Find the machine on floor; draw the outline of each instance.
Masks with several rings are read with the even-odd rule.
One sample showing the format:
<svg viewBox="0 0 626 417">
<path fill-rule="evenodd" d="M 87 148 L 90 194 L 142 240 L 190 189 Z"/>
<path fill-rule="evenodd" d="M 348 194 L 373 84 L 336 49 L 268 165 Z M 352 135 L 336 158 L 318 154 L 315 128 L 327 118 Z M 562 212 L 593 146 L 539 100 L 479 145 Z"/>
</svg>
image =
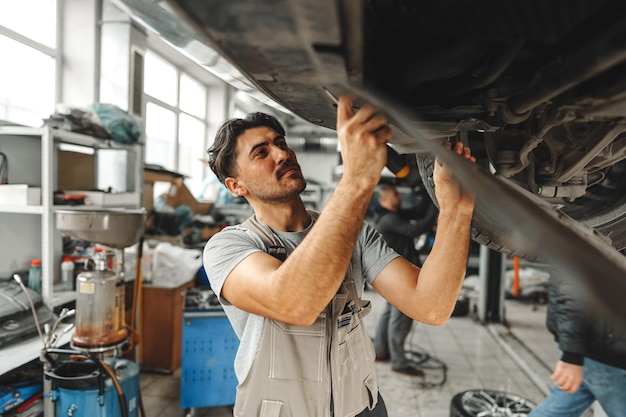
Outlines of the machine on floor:
<svg viewBox="0 0 626 417">
<path fill-rule="evenodd" d="M 94 416 L 113 417 L 136 417 L 140 408 L 139 367 L 135 362 L 121 357 L 121 353 L 130 341 L 125 319 L 125 286 L 123 248 L 134 244 L 142 233 L 145 220 L 145 210 L 75 210 L 59 210 L 57 214 L 57 226 L 61 232 L 74 238 L 95 242 L 114 248 L 116 265 L 114 272 L 105 252 L 96 252 L 92 259 L 93 267 L 78 275 L 76 282 L 76 305 L 75 332 L 71 338 L 70 349 L 58 349 L 49 344 L 43 349 L 41 359 L 44 364 L 44 417 L 90 417 Z"/>
</svg>

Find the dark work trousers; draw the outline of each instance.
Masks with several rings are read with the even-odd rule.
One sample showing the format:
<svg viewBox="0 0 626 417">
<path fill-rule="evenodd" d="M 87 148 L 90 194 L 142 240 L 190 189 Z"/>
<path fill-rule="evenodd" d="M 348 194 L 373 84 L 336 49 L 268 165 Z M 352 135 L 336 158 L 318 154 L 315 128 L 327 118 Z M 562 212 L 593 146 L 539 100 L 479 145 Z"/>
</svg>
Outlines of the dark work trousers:
<svg viewBox="0 0 626 417">
<path fill-rule="evenodd" d="M 354 417 L 388 417 L 386 406 L 379 391 L 378 396 L 378 401 L 374 409 L 370 410 L 367 408 Z M 333 416 L 332 397 L 331 398 L 331 417 Z"/>
<path fill-rule="evenodd" d="M 372 410 L 366 409 L 355 417 L 388 417 L 386 406 L 380 393 L 378 395 L 378 401 L 376 407 Z"/>
<path fill-rule="evenodd" d="M 392 368 L 397 369 L 408 366 L 410 363 L 405 354 L 404 344 L 413 324 L 413 320 L 387 302 L 385 309 L 380 317 L 376 331 L 374 342 L 374 346 L 377 359 L 385 360 L 390 359 Z"/>
</svg>

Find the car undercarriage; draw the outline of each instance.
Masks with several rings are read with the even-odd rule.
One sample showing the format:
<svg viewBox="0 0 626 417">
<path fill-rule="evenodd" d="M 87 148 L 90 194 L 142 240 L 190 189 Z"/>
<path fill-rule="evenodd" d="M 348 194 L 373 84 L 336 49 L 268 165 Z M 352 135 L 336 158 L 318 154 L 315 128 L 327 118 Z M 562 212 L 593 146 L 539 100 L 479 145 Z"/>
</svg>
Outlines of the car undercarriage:
<svg viewBox="0 0 626 417">
<path fill-rule="evenodd" d="M 163 16 L 148 16 L 151 26 L 167 38 L 168 18 L 187 23 L 168 39 L 209 66 L 208 58 L 198 52 L 197 43 L 209 46 L 236 67 L 254 87 L 288 110 L 314 124 L 334 129 L 336 110 L 327 91 L 336 96 L 348 90 L 363 92 L 362 98 L 377 101 L 390 114 L 394 130 L 393 148 L 412 157 L 432 198 L 432 163 L 439 141 L 460 140 L 471 146 L 479 167 L 455 167 L 477 194 L 477 208 L 472 230 L 474 240 L 497 251 L 530 259 L 544 257 L 568 264 L 585 250 L 590 256 L 569 267 L 593 274 L 595 270 L 613 276 L 604 283 L 605 294 L 625 284 L 626 263 L 619 251 L 626 249 L 626 7 L 619 0 L 473 0 L 261 0 L 168 0 L 155 3 L 163 4 Z M 137 12 L 149 0 L 120 0 Z M 141 10 L 144 19 L 151 13 Z"/>
</svg>

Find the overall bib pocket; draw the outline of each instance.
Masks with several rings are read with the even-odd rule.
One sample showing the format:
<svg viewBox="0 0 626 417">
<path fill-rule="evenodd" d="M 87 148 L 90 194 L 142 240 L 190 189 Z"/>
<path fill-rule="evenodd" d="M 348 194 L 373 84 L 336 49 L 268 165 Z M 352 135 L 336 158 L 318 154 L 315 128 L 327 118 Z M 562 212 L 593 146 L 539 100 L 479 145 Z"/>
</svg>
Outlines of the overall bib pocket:
<svg viewBox="0 0 626 417">
<path fill-rule="evenodd" d="M 322 313 L 317 319 L 315 323 L 309 326 L 295 326 L 275 321 L 271 321 L 270 336 L 270 378 L 290 380 L 299 380 L 317 382 L 321 381 L 325 364 L 324 354 L 326 342 L 326 314 Z"/>
</svg>

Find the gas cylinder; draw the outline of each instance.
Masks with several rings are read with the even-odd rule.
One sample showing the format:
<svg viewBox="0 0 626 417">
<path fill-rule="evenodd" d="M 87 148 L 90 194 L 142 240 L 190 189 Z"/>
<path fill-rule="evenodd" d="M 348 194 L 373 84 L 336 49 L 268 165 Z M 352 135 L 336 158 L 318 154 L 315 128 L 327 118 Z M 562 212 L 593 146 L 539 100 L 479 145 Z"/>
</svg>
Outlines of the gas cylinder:
<svg viewBox="0 0 626 417">
<path fill-rule="evenodd" d="M 93 255 L 94 269 L 79 273 L 76 280 L 76 292 L 77 296 L 76 307 L 75 332 L 71 339 L 73 344 L 84 348 L 95 347 L 104 347 L 114 345 L 123 341 L 127 336 L 124 319 L 125 299 L 124 291 L 125 287 L 123 278 L 107 268 L 107 258 L 105 252 L 97 252 Z"/>
</svg>

